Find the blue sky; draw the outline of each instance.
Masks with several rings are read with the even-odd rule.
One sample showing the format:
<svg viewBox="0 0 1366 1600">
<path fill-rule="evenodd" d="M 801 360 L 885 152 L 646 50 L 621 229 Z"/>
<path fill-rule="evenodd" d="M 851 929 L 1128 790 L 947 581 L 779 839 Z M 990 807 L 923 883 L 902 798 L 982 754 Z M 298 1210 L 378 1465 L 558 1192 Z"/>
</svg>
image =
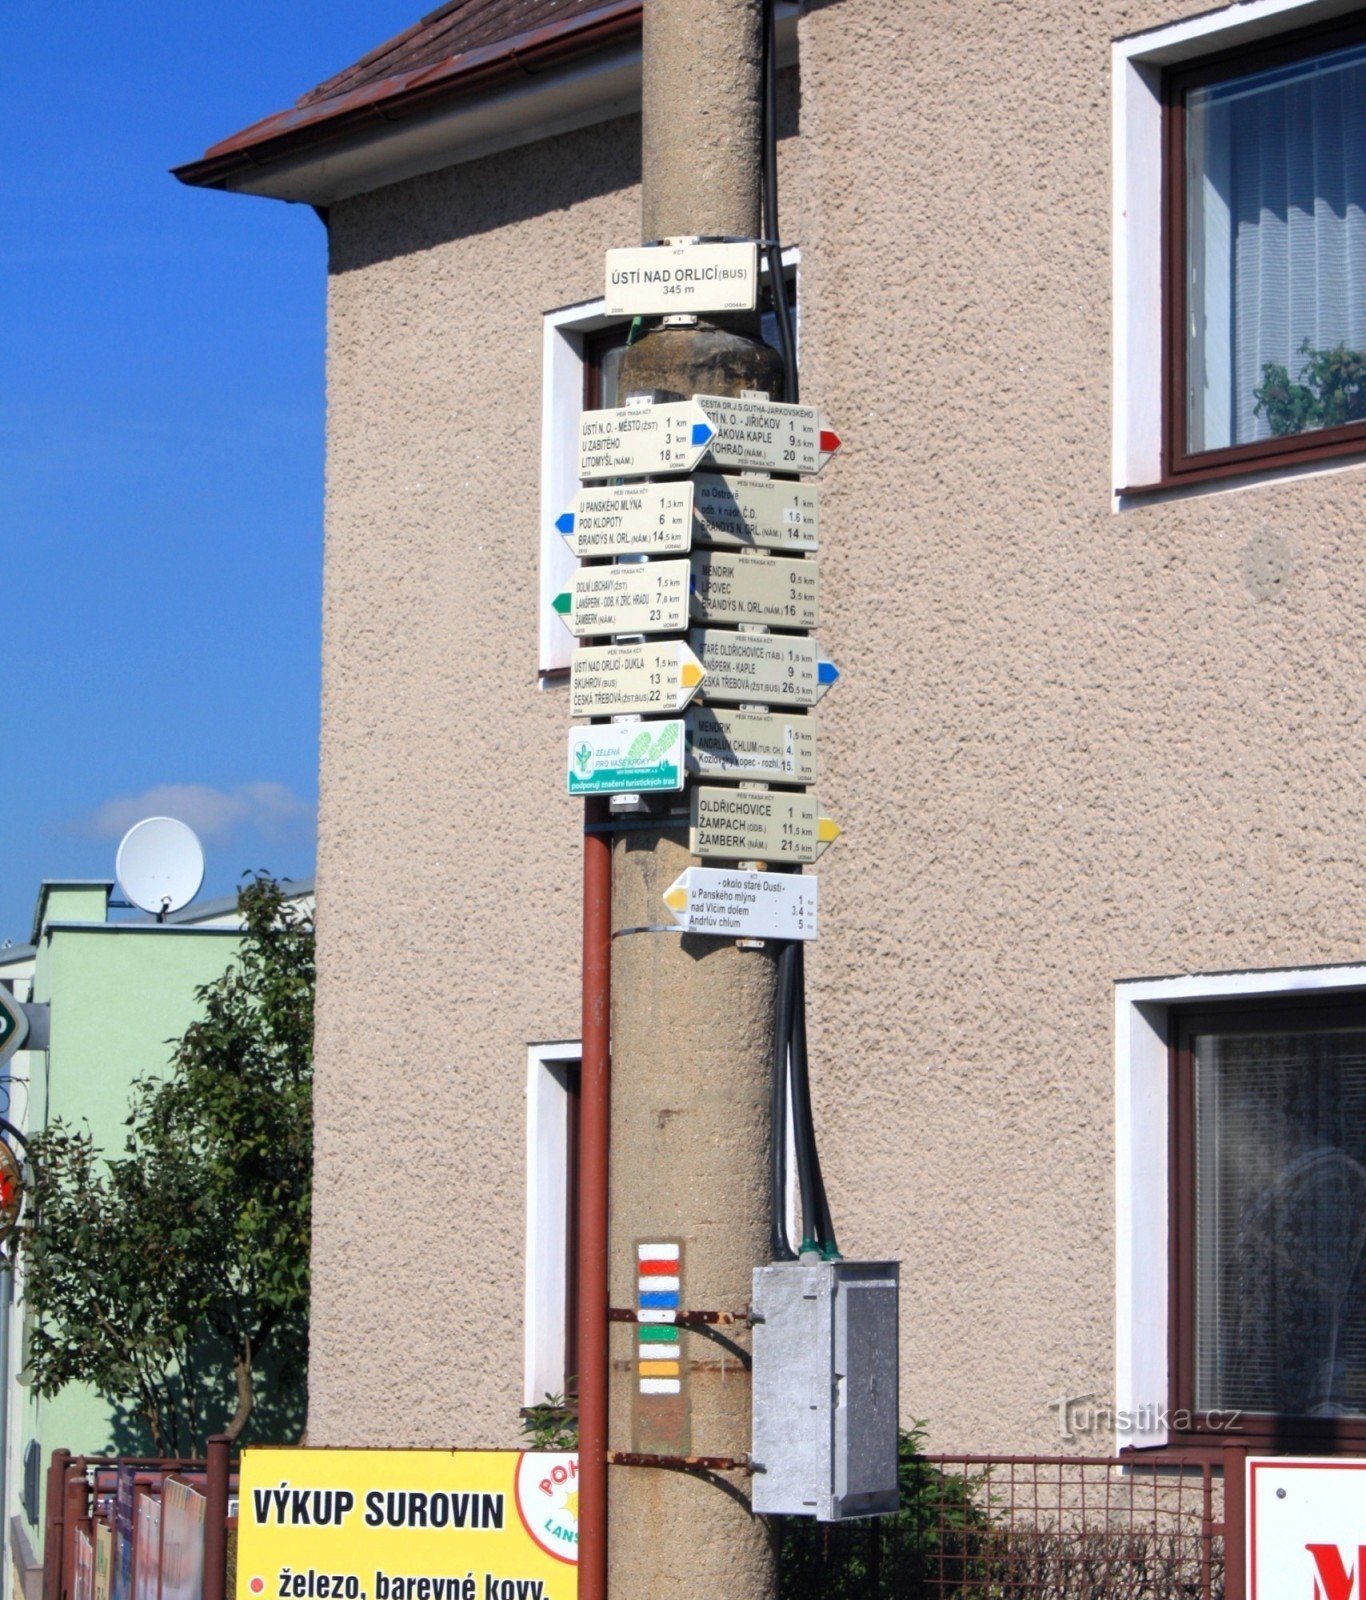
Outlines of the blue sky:
<svg viewBox="0 0 1366 1600">
<path fill-rule="evenodd" d="M 0 217 L 0 546 L 4 549 L 3 848 L 0 852 L 0 938 L 26 939 L 41 878 L 111 875 L 118 835 L 137 817 L 168 810 L 200 829 L 208 858 L 204 894 L 228 893 L 249 867 L 299 877 L 314 870 L 323 449 L 324 228 L 309 208 L 188 189 L 167 174 L 217 140 L 285 104 L 431 9 L 412 0 L 240 0 L 231 7 L 149 0 L 100 6 L 86 0 L 16 1 L 0 17 Z"/>
</svg>

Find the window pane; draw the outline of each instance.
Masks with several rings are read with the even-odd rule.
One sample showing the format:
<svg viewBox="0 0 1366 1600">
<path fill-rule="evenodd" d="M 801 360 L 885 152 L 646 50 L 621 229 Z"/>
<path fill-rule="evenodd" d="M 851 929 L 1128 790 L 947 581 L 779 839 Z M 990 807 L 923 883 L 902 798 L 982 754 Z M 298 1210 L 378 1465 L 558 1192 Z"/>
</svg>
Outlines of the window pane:
<svg viewBox="0 0 1366 1600">
<path fill-rule="evenodd" d="M 1359 45 L 1186 93 L 1187 444 L 1192 453 L 1366 420 L 1366 113 L 1366 46 Z"/>
<path fill-rule="evenodd" d="M 1192 1039 L 1196 1097 L 1196 1409 L 1236 1409 L 1301 1416 L 1366 1416 L 1366 1028 L 1343 1028 L 1279 1033 L 1199 1033 Z"/>
</svg>

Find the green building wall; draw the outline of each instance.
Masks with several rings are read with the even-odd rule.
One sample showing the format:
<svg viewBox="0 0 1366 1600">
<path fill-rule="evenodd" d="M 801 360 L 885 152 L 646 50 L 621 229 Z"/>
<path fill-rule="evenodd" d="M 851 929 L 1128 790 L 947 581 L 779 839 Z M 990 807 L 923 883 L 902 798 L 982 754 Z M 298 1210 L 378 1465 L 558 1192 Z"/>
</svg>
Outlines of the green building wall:
<svg viewBox="0 0 1366 1600">
<path fill-rule="evenodd" d="M 108 921 L 109 883 L 44 884 L 35 921 L 31 999 L 52 1007 L 49 1051 L 20 1052 L 13 1060 L 12 1120 L 27 1131 L 37 1131 L 56 1119 L 88 1126 L 97 1146 L 109 1153 L 122 1151 L 131 1088 L 137 1078 L 166 1072 L 177 1040 L 200 1012 L 195 990 L 222 974 L 237 949 L 240 936 L 234 926 Z M 85 1385 L 69 1385 L 53 1398 L 40 1401 L 22 1379 L 25 1322 L 21 1278 L 12 1320 L 7 1417 L 6 1535 L 20 1525 L 30 1545 L 29 1559 L 41 1559 L 43 1508 L 35 1526 L 21 1506 L 23 1458 L 31 1440 L 38 1440 L 41 1465 L 39 1496 L 45 1491 L 45 1467 L 55 1447 L 91 1455 L 151 1448 L 145 1434 L 139 1443 L 115 1428 L 113 1410 Z M 24 1557 L 18 1537 L 6 1538 L 10 1585 Z M 231 1398 L 225 1386 L 225 1422 L 231 1414 Z"/>
</svg>

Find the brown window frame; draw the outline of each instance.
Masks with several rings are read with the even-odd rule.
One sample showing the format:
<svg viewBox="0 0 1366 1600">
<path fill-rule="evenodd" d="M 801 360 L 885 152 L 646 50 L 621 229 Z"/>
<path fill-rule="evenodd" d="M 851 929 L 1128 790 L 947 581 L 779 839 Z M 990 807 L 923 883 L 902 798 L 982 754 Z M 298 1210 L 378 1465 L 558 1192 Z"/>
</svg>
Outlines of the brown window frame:
<svg viewBox="0 0 1366 1600">
<path fill-rule="evenodd" d="M 1187 375 L 1185 330 L 1187 326 L 1186 219 L 1187 212 L 1185 95 L 1190 90 L 1366 41 L 1366 13 L 1344 23 L 1342 19 L 1281 36 L 1273 42 L 1227 50 L 1188 67 L 1173 68 L 1165 74 L 1163 84 L 1162 219 L 1163 390 L 1162 421 L 1162 481 L 1153 487 L 1169 487 L 1278 469 L 1366 452 L 1366 421 L 1274 439 L 1197 452 L 1187 451 Z"/>
<path fill-rule="evenodd" d="M 1327 1021 L 1357 1023 L 1366 1029 L 1366 991 L 1345 991 L 1321 996 L 1203 1003 L 1174 1010 L 1169 1023 L 1169 1384 L 1169 1448 L 1206 1449 L 1232 1443 L 1258 1450 L 1330 1454 L 1366 1452 L 1366 1418 L 1343 1419 L 1242 1412 L 1234 1426 L 1226 1425 L 1225 1416 L 1195 1410 L 1195 1241 L 1196 1219 L 1195 1084 L 1190 1040 L 1194 1033 L 1215 1029 L 1285 1031 L 1322 1027 Z M 1184 1414 L 1191 1418 L 1189 1428 L 1177 1428 L 1175 1419 Z"/>
</svg>

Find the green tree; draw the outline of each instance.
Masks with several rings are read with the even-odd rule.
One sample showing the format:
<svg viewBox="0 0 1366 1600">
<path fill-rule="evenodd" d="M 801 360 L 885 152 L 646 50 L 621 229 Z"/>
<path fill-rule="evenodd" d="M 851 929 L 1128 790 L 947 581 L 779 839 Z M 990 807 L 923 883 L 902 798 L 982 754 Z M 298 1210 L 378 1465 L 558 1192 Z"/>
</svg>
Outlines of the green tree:
<svg viewBox="0 0 1366 1600">
<path fill-rule="evenodd" d="M 264 1355 L 282 1382 L 301 1381 L 306 1364 L 312 1155 L 312 1051 L 314 972 L 312 921 L 289 902 L 279 884 L 260 873 L 238 893 L 244 936 L 228 971 L 196 992 L 203 1011 L 176 1046 L 168 1075 L 135 1083 L 124 1155 L 105 1159 L 85 1132 L 57 1123 L 30 1142 L 36 1192 L 19 1242 L 26 1261 L 25 1302 L 36 1319 L 28 1366 L 37 1393 L 50 1396 L 72 1380 L 90 1383 L 109 1403 L 134 1407 L 145 1421 L 160 1454 L 198 1448 L 226 1388 L 213 1363 L 230 1363 L 235 1408 L 224 1430 L 237 1438 L 256 1406 L 256 1378 Z"/>
</svg>

